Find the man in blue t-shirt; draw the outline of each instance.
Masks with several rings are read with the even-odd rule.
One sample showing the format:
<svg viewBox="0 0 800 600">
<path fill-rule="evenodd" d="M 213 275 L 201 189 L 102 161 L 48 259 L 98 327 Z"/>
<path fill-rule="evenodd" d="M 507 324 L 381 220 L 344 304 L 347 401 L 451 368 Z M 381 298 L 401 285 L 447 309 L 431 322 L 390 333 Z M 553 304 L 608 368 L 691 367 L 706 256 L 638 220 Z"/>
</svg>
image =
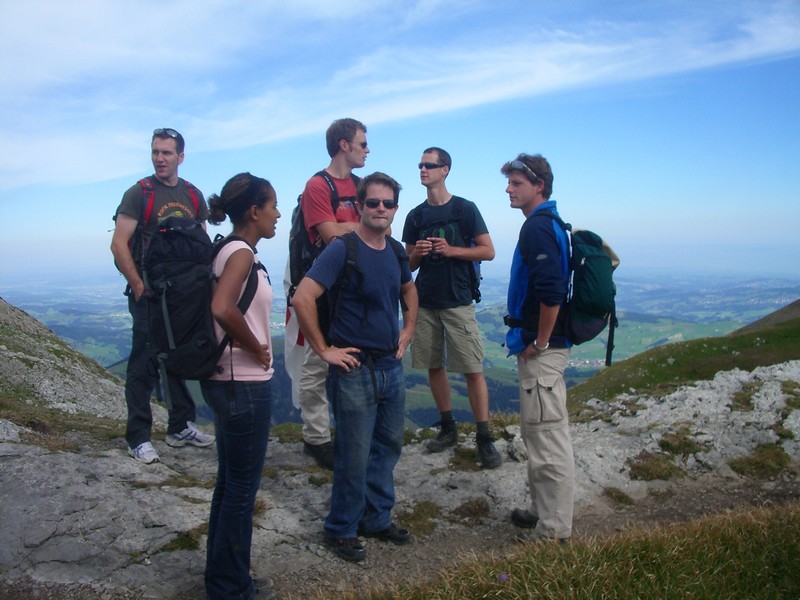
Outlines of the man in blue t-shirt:
<svg viewBox="0 0 800 600">
<path fill-rule="evenodd" d="M 452 163 L 449 153 L 437 146 L 424 150 L 419 167 L 421 184 L 427 188 L 427 199 L 411 211 L 406 219 L 402 238 L 409 256 L 411 271 L 419 269 L 416 279 L 420 305 L 418 321 L 412 347 L 412 364 L 414 368 L 427 369 L 430 388 L 440 416 L 440 433 L 426 445 L 429 452 L 440 452 L 457 443 L 458 436 L 456 423 L 452 413 L 451 393 L 448 372 L 463 373 L 466 381 L 467 394 L 476 423 L 476 443 L 478 458 L 484 468 L 497 468 L 503 463 L 489 428 L 488 387 L 483 373 L 484 345 L 476 319 L 473 290 L 477 288 L 474 261 L 492 260 L 496 254 L 484 220 L 474 203 L 449 193 L 445 185 Z"/>
<path fill-rule="evenodd" d="M 527 451 L 530 503 L 528 509 L 515 509 L 510 516 L 516 526 L 531 530 L 518 534 L 517 539 L 523 541 L 568 539 L 571 535 L 574 502 L 575 468 L 568 418 L 566 388 L 563 376 L 568 361 L 570 343 L 565 335 L 560 310 L 567 297 L 569 249 L 567 236 L 558 223 L 550 218 L 536 218 L 536 213 L 548 211 L 558 215 L 555 201 L 551 200 L 553 174 L 548 161 L 540 155 L 521 154 L 500 169 L 508 180 L 507 190 L 512 208 L 520 209 L 525 217 L 513 257 L 508 294 L 508 308 L 506 344 L 510 355 L 516 355 L 519 381 L 521 434 Z"/>
<path fill-rule="evenodd" d="M 311 347 L 329 366 L 326 386 L 335 420 L 333 485 L 330 510 L 324 525 L 326 541 L 339 557 L 351 562 L 364 561 L 367 552 L 357 536 L 374 537 L 397 544 L 409 542 L 410 533 L 394 524 L 390 515 L 395 503 L 393 471 L 402 450 L 405 413 L 405 383 L 402 358 L 413 336 L 417 314 L 417 294 L 405 253 L 386 235 L 397 212 L 400 185 L 384 173 L 373 173 L 361 181 L 356 197 L 360 210 L 360 222 L 348 242 L 356 244 L 355 269 L 351 267 L 346 282 L 339 286 L 348 260 L 346 239 L 334 239 L 318 258 L 297 287 L 293 302 L 302 332 Z M 328 332 L 321 331 L 316 300 L 332 288 L 342 299 L 328 298 L 338 307 L 330 316 Z M 403 306 L 403 327 L 398 324 L 398 304 Z"/>
</svg>

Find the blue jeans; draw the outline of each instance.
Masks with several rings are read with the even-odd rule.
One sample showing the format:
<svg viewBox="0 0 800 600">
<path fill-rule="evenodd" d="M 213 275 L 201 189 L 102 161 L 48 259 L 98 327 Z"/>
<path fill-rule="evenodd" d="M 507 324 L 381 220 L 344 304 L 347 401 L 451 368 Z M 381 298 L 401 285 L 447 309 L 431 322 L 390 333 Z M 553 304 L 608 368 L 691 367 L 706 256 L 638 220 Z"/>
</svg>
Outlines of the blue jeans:
<svg viewBox="0 0 800 600">
<path fill-rule="evenodd" d="M 206 600 L 248 600 L 256 593 L 250 574 L 252 527 L 255 498 L 260 485 L 268 441 L 272 399 L 270 381 L 246 382 L 235 381 L 223 382 L 203 381 L 201 385 L 205 401 L 214 411 L 218 462 L 217 480 L 212 499 L 208 528 L 207 553 L 205 573 Z"/>
<path fill-rule="evenodd" d="M 334 469 L 331 508 L 324 525 L 325 535 L 330 539 L 356 538 L 359 525 L 366 532 L 380 531 L 391 526 L 391 511 L 395 503 L 393 471 L 399 459 L 403 443 L 405 408 L 405 385 L 402 362 L 393 360 L 390 368 L 374 370 L 377 397 L 370 370 L 364 365 L 347 373 L 336 367 L 330 368 L 326 384 L 336 423 L 336 433 L 334 439 Z"/>
<path fill-rule="evenodd" d="M 129 311 L 133 319 L 132 332 L 132 345 L 127 366 L 125 386 L 125 395 L 127 410 L 126 440 L 131 449 L 151 439 L 152 417 L 151 397 L 158 382 L 157 367 L 154 355 L 149 345 L 148 321 L 147 317 L 148 301 L 141 298 L 137 303 L 131 293 L 129 297 Z M 184 382 L 168 375 L 167 382 L 170 398 L 167 434 L 176 434 L 182 432 L 187 426 L 187 421 L 196 421 L 195 404 Z"/>
</svg>

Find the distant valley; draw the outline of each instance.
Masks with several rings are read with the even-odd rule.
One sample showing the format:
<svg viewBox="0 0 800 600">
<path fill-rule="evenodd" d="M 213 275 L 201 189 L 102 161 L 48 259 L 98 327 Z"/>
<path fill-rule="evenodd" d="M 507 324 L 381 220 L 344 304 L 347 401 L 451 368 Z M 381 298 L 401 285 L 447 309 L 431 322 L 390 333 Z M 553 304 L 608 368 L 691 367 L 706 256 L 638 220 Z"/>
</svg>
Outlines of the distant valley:
<svg viewBox="0 0 800 600">
<path fill-rule="evenodd" d="M 743 280 L 720 277 L 661 276 L 635 280 L 619 277 L 617 301 L 620 325 L 616 332 L 614 362 L 666 343 L 726 334 L 786 305 L 800 297 L 800 282 L 773 278 Z M 120 278 L 110 276 L 87 282 L 58 284 L 33 281 L 4 287 L 1 295 L 8 302 L 24 310 L 46 325 L 74 348 L 123 377 L 130 340 L 130 320 Z M 516 411 L 517 386 L 514 360 L 507 357 L 503 347 L 506 281 L 494 279 L 482 282 L 483 301 L 476 307 L 486 346 L 486 369 L 493 411 Z M 282 293 L 278 292 L 271 320 L 276 356 L 275 395 L 280 405 L 275 407 L 276 422 L 299 421 L 299 416 L 289 400 L 289 382 L 283 367 L 283 327 L 286 308 Z M 408 369 L 407 381 L 409 425 L 426 426 L 438 420 L 423 372 Z M 603 367 L 606 334 L 573 350 L 567 376 L 570 386 L 579 383 Z M 454 401 L 463 419 L 471 420 L 462 377 L 453 377 Z"/>
</svg>

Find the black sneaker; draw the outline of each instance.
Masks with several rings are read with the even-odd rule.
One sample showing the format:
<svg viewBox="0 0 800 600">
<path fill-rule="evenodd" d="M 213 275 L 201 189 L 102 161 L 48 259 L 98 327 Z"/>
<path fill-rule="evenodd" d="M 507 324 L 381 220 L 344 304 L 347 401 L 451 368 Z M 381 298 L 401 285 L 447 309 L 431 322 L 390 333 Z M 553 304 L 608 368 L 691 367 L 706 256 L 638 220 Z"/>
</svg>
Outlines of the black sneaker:
<svg viewBox="0 0 800 600">
<path fill-rule="evenodd" d="M 313 457 L 319 467 L 330 470 L 333 470 L 334 466 L 333 442 L 328 442 L 317 445 L 313 445 L 304 441 L 304 453 L 309 456 Z"/>
<path fill-rule="evenodd" d="M 393 522 L 387 529 L 374 532 L 360 532 L 364 537 L 371 538 L 376 538 L 382 541 L 387 541 L 397 545 L 402 545 L 407 543 L 411 539 L 411 535 L 409 531 L 405 529 L 397 527 Z"/>
<path fill-rule="evenodd" d="M 458 440 L 457 426 L 455 421 L 451 421 L 447 423 L 439 423 L 440 427 L 440 431 L 436 438 L 429 440 L 426 445 L 428 452 L 435 453 L 441 452 L 448 448 L 456 445 Z"/>
<path fill-rule="evenodd" d="M 336 539 L 326 538 L 326 542 L 332 549 L 335 554 L 346 561 L 353 562 L 360 562 L 366 559 L 366 550 L 358 538 Z"/>
<path fill-rule="evenodd" d="M 511 514 L 511 520 L 512 524 L 519 528 L 530 529 L 534 528 L 538 522 L 538 518 L 525 509 L 514 509 Z"/>
<path fill-rule="evenodd" d="M 493 440 L 490 436 L 489 438 L 477 438 L 476 442 L 478 458 L 483 468 L 490 469 L 494 469 L 498 467 L 502 464 L 502 457 L 496 449 Z"/>
</svg>

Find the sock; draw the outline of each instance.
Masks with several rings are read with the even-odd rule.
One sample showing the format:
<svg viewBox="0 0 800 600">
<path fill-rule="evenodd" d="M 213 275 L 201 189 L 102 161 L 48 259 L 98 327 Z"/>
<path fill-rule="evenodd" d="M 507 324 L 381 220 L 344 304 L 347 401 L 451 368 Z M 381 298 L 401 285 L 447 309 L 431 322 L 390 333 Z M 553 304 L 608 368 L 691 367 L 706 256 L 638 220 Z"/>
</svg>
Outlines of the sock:
<svg viewBox="0 0 800 600">
<path fill-rule="evenodd" d="M 452 429 L 455 425 L 455 421 L 452 414 L 452 410 L 440 412 L 440 418 L 441 426 L 442 430 L 448 430 Z"/>
<path fill-rule="evenodd" d="M 484 439 L 492 437 L 489 427 L 488 421 L 483 421 L 481 422 L 476 422 L 476 437 Z"/>
</svg>

